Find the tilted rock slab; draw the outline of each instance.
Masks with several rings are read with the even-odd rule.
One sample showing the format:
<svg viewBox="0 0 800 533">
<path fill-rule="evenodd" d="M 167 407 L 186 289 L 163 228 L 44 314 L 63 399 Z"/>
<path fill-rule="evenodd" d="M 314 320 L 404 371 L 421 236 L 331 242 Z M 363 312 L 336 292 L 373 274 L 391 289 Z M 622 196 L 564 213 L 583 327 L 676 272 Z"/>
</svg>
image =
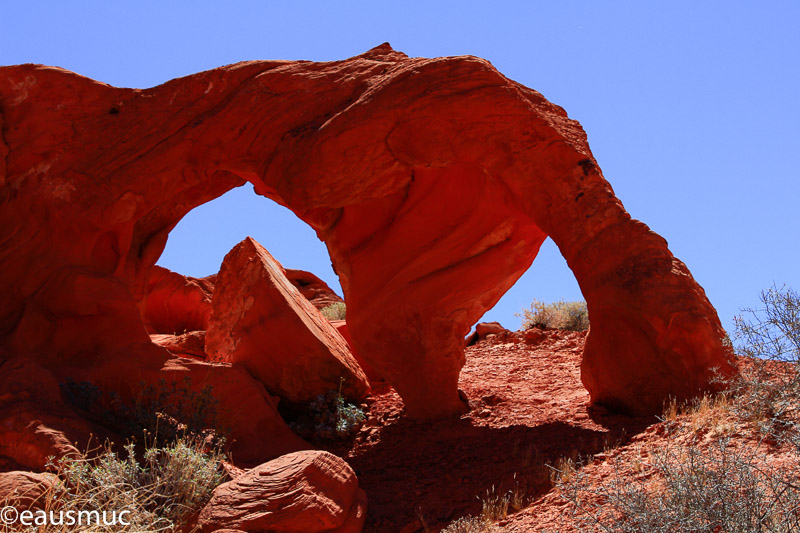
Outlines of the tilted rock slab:
<svg viewBox="0 0 800 533">
<path fill-rule="evenodd" d="M 464 408 L 457 391 L 458 374 L 464 362 L 463 339 L 471 327 L 529 267 L 546 235 L 552 237 L 575 275 L 588 305 L 591 327 L 582 364 L 582 379 L 594 402 L 634 412 L 659 412 L 666 397 L 686 398 L 711 387 L 714 369 L 725 376 L 735 372 L 717 313 L 684 264 L 672 256 L 665 240 L 628 214 L 601 173 L 579 124 L 535 91 L 505 78 L 487 61 L 473 57 L 409 58 L 386 44 L 349 60 L 319 63 L 300 61 L 253 61 L 217 68 L 143 90 L 116 88 L 52 66 L 24 65 L 0 68 L 0 340 L 10 351 L 62 362 L 133 356 L 149 343 L 137 306 L 171 230 L 188 211 L 249 180 L 257 193 L 288 207 L 325 241 L 348 305 L 347 322 L 356 351 L 398 390 L 411 417 L 453 416 Z"/>
<path fill-rule="evenodd" d="M 247 237 L 226 255 L 216 279 L 209 328 L 206 334 L 206 352 L 211 359 L 242 365 L 272 393 L 291 402 L 302 403 L 314 400 L 317 396 L 339 390 L 348 397 L 362 399 L 369 389 L 369 382 L 350 351 L 347 343 L 336 330 L 287 278 L 280 264 L 254 239 Z"/>
<path fill-rule="evenodd" d="M 198 523 L 203 532 L 216 531 L 223 528 L 250 532 L 271 531 L 356 533 L 361 531 L 366 515 L 366 497 L 352 469 L 343 459 L 324 451 L 304 451 L 288 454 L 259 466 L 216 488 L 210 500 L 200 513 Z"/>
</svg>

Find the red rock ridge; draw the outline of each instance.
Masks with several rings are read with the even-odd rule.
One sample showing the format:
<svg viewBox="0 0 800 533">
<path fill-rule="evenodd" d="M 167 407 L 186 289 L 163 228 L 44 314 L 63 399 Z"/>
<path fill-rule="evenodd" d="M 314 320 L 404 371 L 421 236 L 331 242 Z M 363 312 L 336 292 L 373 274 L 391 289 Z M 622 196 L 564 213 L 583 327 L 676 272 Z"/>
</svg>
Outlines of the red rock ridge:
<svg viewBox="0 0 800 533">
<path fill-rule="evenodd" d="M 101 359 L 155 357 L 137 307 L 170 231 L 188 211 L 249 180 L 259 194 L 285 205 L 314 228 L 327 246 L 348 305 L 348 327 L 355 350 L 400 392 L 409 416 L 423 418 L 451 416 L 465 409 L 456 388 L 463 361 L 463 339 L 473 325 L 529 267 L 546 235 L 555 241 L 574 273 L 587 302 L 592 325 L 583 359 L 582 378 L 594 401 L 634 412 L 657 412 L 668 395 L 684 399 L 710 387 L 715 368 L 724 375 L 735 371 L 717 314 L 683 263 L 673 257 L 664 239 L 628 215 L 596 164 L 581 126 L 537 92 L 505 78 L 486 61 L 475 57 L 409 58 L 385 44 L 349 60 L 321 63 L 301 61 L 251 61 L 203 72 L 145 90 L 116 88 L 55 67 L 23 65 L 0 68 L 0 342 L 9 352 L 63 365 L 85 365 Z"/>
</svg>

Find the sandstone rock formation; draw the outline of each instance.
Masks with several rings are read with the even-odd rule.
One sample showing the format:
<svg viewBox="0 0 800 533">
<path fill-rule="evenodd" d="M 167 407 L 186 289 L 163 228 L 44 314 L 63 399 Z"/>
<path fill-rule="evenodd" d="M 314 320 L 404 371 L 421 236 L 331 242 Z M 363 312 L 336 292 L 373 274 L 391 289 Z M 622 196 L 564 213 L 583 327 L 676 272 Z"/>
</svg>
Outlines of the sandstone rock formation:
<svg viewBox="0 0 800 533">
<path fill-rule="evenodd" d="M 177 334 L 207 329 L 211 310 L 211 304 L 215 275 L 204 278 L 187 277 L 156 265 L 150 272 L 146 294 L 142 302 L 143 309 L 142 314 L 144 325 L 150 333 Z"/>
<path fill-rule="evenodd" d="M 0 504 L 7 506 L 12 506 L 19 512 L 24 510 L 45 508 L 47 495 L 51 493 L 57 487 L 59 480 L 54 474 L 37 473 L 21 471 L 0 472 Z"/>
<path fill-rule="evenodd" d="M 36 471 L 44 471 L 50 458 L 59 458 L 79 453 L 74 444 L 79 441 L 81 446 L 86 444 L 86 439 L 91 432 L 90 426 L 62 401 L 59 384 L 53 375 L 34 361 L 19 357 L 0 362 L 0 457 L 11 459 L 14 463 Z"/>
<path fill-rule="evenodd" d="M 250 470 L 241 476 L 216 488 L 210 500 L 200 513 L 198 524 L 205 533 L 225 528 L 244 531 L 273 531 L 354 533 L 361 531 L 366 511 L 366 497 L 352 469 L 343 459 L 325 451 L 308 451 L 288 454 Z"/>
<path fill-rule="evenodd" d="M 288 279 L 310 303 L 319 310 L 334 304 L 343 302 L 343 299 L 336 294 L 324 281 L 312 273 L 306 271 L 293 269 L 284 269 L 284 273 Z"/>
<path fill-rule="evenodd" d="M 183 357 L 192 357 L 205 360 L 208 356 L 205 352 L 205 331 L 190 331 L 181 335 L 157 334 L 150 334 L 152 342 L 168 350 L 171 354 Z"/>
<path fill-rule="evenodd" d="M 333 390 L 339 390 L 348 397 L 362 399 L 369 388 L 368 380 L 350 352 L 347 343 L 336 330 L 287 279 L 280 264 L 255 240 L 249 237 L 240 243 L 225 257 L 216 280 L 212 313 L 206 337 L 206 353 L 213 359 L 242 365 L 272 393 L 291 402 L 306 403 Z"/>
<path fill-rule="evenodd" d="M 469 329 L 529 267 L 546 235 L 553 239 L 573 271 L 587 301 L 592 325 L 582 363 L 582 379 L 594 401 L 634 412 L 658 412 L 668 394 L 683 399 L 709 387 L 714 367 L 726 376 L 734 371 L 717 314 L 683 263 L 672 256 L 664 239 L 628 215 L 598 168 L 580 125 L 540 94 L 502 76 L 486 61 L 474 57 L 410 58 L 383 45 L 351 59 L 332 62 L 252 61 L 218 68 L 144 90 L 115 88 L 58 68 L 24 65 L 0 68 L 0 343 L 12 353 L 60 365 L 89 365 L 122 357 L 139 360 L 155 356 L 138 307 L 170 230 L 190 210 L 249 180 L 257 193 L 290 208 L 325 241 L 348 304 L 347 323 L 356 351 L 399 390 L 411 417 L 451 416 L 465 408 L 457 392 L 457 377 L 464 362 L 463 339 Z"/>
<path fill-rule="evenodd" d="M 331 324 L 347 343 L 350 348 L 350 351 L 367 377 L 370 383 L 374 383 L 379 381 L 383 381 L 383 379 L 366 360 L 358 355 L 353 346 L 347 325 L 346 320 L 332 320 Z"/>
<path fill-rule="evenodd" d="M 503 327 L 500 323 L 495 321 L 496 322 L 483 322 L 476 324 L 475 331 L 465 339 L 465 344 L 469 346 L 481 340 L 485 339 L 490 335 L 507 335 L 512 333 Z"/>
<path fill-rule="evenodd" d="M 119 358 L 95 367 L 69 369 L 77 381 L 93 383 L 102 391 L 117 391 L 122 401 L 131 404 L 140 400 L 143 389 L 155 390 L 157 395 L 163 389 L 169 392 L 166 401 L 179 407 L 182 413 L 189 413 L 197 407 L 191 403 L 191 399 L 201 399 L 208 393 L 209 415 L 215 415 L 215 420 L 206 420 L 228 435 L 234 460 L 239 464 L 254 465 L 290 452 L 312 447 L 293 433 L 277 411 L 278 399 L 267 392 L 263 385 L 247 373 L 243 368 L 223 363 L 209 363 L 183 358 L 172 358 L 168 356 L 133 359 Z"/>
</svg>

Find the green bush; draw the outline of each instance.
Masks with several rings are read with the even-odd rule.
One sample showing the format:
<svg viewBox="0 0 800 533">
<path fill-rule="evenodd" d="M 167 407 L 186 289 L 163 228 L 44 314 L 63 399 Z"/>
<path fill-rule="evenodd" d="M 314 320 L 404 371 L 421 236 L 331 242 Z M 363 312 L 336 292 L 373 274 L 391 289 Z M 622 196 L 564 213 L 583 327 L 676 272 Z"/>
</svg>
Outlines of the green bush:
<svg viewBox="0 0 800 533">
<path fill-rule="evenodd" d="M 332 441 L 345 439 L 356 433 L 366 419 L 366 414 L 362 409 L 348 402 L 340 391 L 345 380 L 341 379 L 339 390 L 331 391 L 324 395 L 320 395 L 307 405 L 299 406 L 291 412 L 287 413 L 292 420 L 289 425 L 298 434 L 311 441 Z"/>
<path fill-rule="evenodd" d="M 321 309 L 322 315 L 329 320 L 346 320 L 346 304 L 343 302 L 337 302 Z"/>
<path fill-rule="evenodd" d="M 586 303 L 582 301 L 566 302 L 562 300 L 557 302 L 547 303 L 534 299 L 529 309 L 523 309 L 521 316 L 523 329 L 531 329 L 535 327 L 549 329 L 556 329 L 576 331 L 586 331 L 589 327 L 588 311 Z"/>
<path fill-rule="evenodd" d="M 340 393 L 333 391 L 325 395 L 320 395 L 310 404 L 309 408 L 313 418 L 314 432 L 314 437 L 323 440 L 333 440 L 346 438 L 354 434 L 361 426 L 366 418 L 365 413 L 355 405 L 348 403 Z"/>
</svg>

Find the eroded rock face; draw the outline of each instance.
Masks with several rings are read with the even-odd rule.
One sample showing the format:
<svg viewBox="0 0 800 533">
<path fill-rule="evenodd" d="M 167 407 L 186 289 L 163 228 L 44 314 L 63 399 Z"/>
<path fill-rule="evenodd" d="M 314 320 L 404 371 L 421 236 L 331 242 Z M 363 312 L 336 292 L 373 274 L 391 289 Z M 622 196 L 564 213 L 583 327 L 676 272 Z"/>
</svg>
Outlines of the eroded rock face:
<svg viewBox="0 0 800 533">
<path fill-rule="evenodd" d="M 77 415 L 72 408 L 62 401 L 59 383 L 53 375 L 34 361 L 20 357 L 0 362 L 0 455 L 31 470 L 44 471 L 50 459 L 78 455 L 78 450 L 74 444 L 85 445 L 87 436 L 92 432 L 89 424 Z"/>
<path fill-rule="evenodd" d="M 23 471 L 0 472 L 0 502 L 5 506 L 12 506 L 19 512 L 29 509 L 42 509 L 46 507 L 48 494 L 52 497 L 54 489 L 58 486 L 59 480 L 54 474 L 38 473 Z"/>
<path fill-rule="evenodd" d="M 171 354 L 182 357 L 198 358 L 204 361 L 207 357 L 205 350 L 205 331 L 191 331 L 180 335 L 158 334 L 151 334 L 150 337 L 152 342 L 168 350 Z"/>
<path fill-rule="evenodd" d="M 211 312 L 211 304 L 215 275 L 204 278 L 195 278 L 181 275 L 157 265 L 152 268 L 149 277 L 147 291 L 142 303 L 143 309 L 142 315 L 145 326 L 149 333 L 182 335 L 188 332 L 206 330 Z"/>
<path fill-rule="evenodd" d="M 360 532 L 366 515 L 366 497 L 352 469 L 344 460 L 328 452 L 320 451 L 304 451 L 286 455 L 257 467 L 215 489 L 210 500 L 200 513 L 198 524 L 203 532 L 209 532 L 224 529 L 252 531 L 337 532 L 341 533 Z"/>
<path fill-rule="evenodd" d="M 262 61 L 240 63 L 175 80 L 147 90 L 114 88 L 57 68 L 28 65 L 1 68 L 0 79 L 0 340 L 12 352 L 62 364 L 81 364 L 123 356 L 133 358 L 151 346 L 138 309 L 169 230 L 190 210 L 249 180 L 259 194 L 285 205 L 315 229 L 328 248 L 348 305 L 347 323 L 356 351 L 397 388 L 411 417 L 449 416 L 464 409 L 457 392 L 457 376 L 464 362 L 463 339 L 471 327 L 529 267 L 546 235 L 552 237 L 573 271 L 587 301 L 591 322 L 581 376 L 594 401 L 637 412 L 658 412 L 668 394 L 682 399 L 709 387 L 714 366 L 724 375 L 734 371 L 717 314 L 684 265 L 671 255 L 665 240 L 628 215 L 598 168 L 580 125 L 536 92 L 502 76 L 488 62 L 474 57 L 410 58 L 384 44 L 360 56 L 330 63 Z"/>
<path fill-rule="evenodd" d="M 384 380 L 364 358 L 359 356 L 353 347 L 347 324 L 345 320 L 332 320 L 331 324 L 347 343 L 350 348 L 350 351 L 367 377 L 370 383 L 373 383 Z"/>
</svg>

